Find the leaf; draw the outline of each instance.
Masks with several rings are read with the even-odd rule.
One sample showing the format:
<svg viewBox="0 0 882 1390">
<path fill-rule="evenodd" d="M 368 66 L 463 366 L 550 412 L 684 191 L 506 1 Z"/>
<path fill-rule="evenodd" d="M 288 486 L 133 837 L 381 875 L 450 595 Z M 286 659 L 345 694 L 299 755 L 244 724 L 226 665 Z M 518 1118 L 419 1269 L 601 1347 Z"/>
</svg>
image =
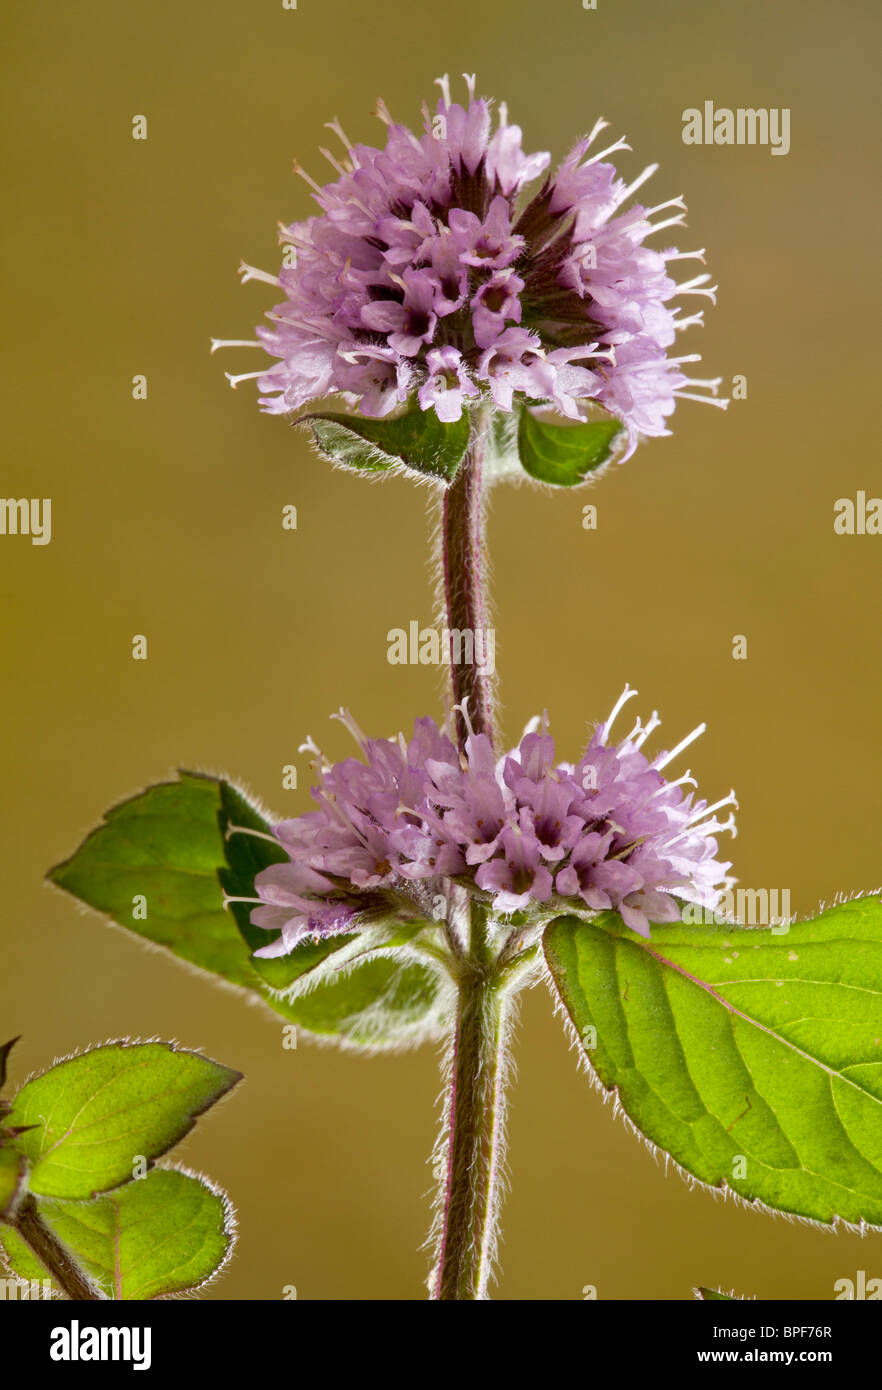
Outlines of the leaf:
<svg viewBox="0 0 882 1390">
<path fill-rule="evenodd" d="M 72 857 L 50 872 L 52 881 L 126 927 L 192 963 L 252 992 L 286 1020 L 324 1036 L 337 1036 L 352 1044 L 371 1037 L 373 1046 L 394 1046 L 438 1031 L 443 992 L 435 971 L 419 964 L 401 976 L 403 962 L 378 956 L 364 975 L 360 966 L 337 972 L 335 954 L 362 939 L 373 948 L 382 942 L 384 951 L 405 943 L 422 924 L 407 932 L 394 921 L 383 934 L 346 933 L 320 942 L 306 941 L 287 957 L 265 958 L 251 954 L 279 936 L 251 925 L 249 904 L 235 903 L 223 910 L 223 891 L 234 897 L 254 897 L 254 878 L 261 869 L 287 858 L 280 844 L 248 834 L 225 834 L 231 825 L 270 835 L 271 825 L 242 792 L 227 781 L 183 771 L 178 782 L 159 784 L 112 810 Z M 139 893 L 147 898 L 147 918 L 132 916 L 132 898 Z M 311 989 L 309 999 L 290 999 L 285 992 L 297 984 Z"/>
<path fill-rule="evenodd" d="M 203 1179 L 175 1168 L 162 1168 L 86 1203 L 43 1198 L 38 1202 L 40 1216 L 110 1300 L 149 1300 L 198 1288 L 226 1262 L 233 1242 L 232 1215 L 227 1198 Z M 24 1278 L 42 1277 L 47 1273 L 27 1248 L 30 1260 L 22 1259 L 20 1236 L 7 1246 L 7 1256 L 14 1271 Z"/>
<path fill-rule="evenodd" d="M 653 928 L 650 941 L 629 932 L 614 912 L 601 913 L 592 923 L 559 917 L 545 932 L 545 954 L 555 985 L 597 1081 L 616 1098 L 638 1130 L 704 1184 L 729 1189 L 745 1200 L 827 1224 L 841 1221 L 882 1227 L 882 898 L 864 897 L 833 908 L 782 933 L 760 928 L 673 925 Z"/>
<path fill-rule="evenodd" d="M 449 481 L 454 476 L 468 446 L 471 425 L 468 411 L 463 411 L 459 421 L 447 424 L 441 422 L 433 409 L 423 411 L 417 406 L 396 417 L 380 419 L 337 413 L 311 413 L 301 417 L 295 423 L 309 427 L 318 451 L 330 461 L 363 471 L 383 471 L 400 464 L 423 475 Z"/>
<path fill-rule="evenodd" d="M 615 442 L 622 429 L 621 423 L 611 418 L 570 425 L 554 425 L 538 419 L 528 407 L 521 410 L 518 432 L 518 448 L 523 469 L 531 476 L 541 482 L 561 486 L 574 486 L 584 481 L 586 476 L 610 460 L 615 454 Z"/>
<path fill-rule="evenodd" d="M 48 1271 L 15 1228 L 7 1224 L 0 1224 L 0 1248 L 11 1273 L 20 1280 L 25 1281 L 34 1287 L 27 1290 L 21 1288 L 18 1298 L 43 1298 L 42 1282 L 49 1279 Z M 58 1291 L 53 1284 L 52 1291 L 57 1295 Z M 7 1292 L 6 1298 L 14 1296 Z"/>
<path fill-rule="evenodd" d="M 15 1201 L 19 1193 L 25 1173 L 25 1162 L 20 1152 L 9 1144 L 0 1144 L 0 1220 L 4 1217 Z"/>
<path fill-rule="evenodd" d="M 109 1300 L 149 1300 L 198 1288 L 225 1264 L 233 1243 L 232 1213 L 227 1197 L 203 1179 L 175 1168 L 154 1169 L 143 1178 L 84 1203 L 42 1197 L 38 1202 L 39 1215 Z M 26 1280 L 41 1280 L 50 1274 L 16 1230 L 6 1227 L 0 1233 L 8 1263 L 15 1274 Z"/>
<path fill-rule="evenodd" d="M 394 1048 L 439 1035 L 445 1027 L 449 1013 L 449 991 L 438 972 L 431 967 L 407 958 L 397 959 L 373 952 L 345 972 L 324 977 L 319 985 L 289 1001 L 290 1016 L 311 1032 L 337 1037 L 350 1044 L 375 1049 Z"/>
<path fill-rule="evenodd" d="M 178 1142 L 193 1126 L 196 1119 L 242 1078 L 240 1074 L 198 1054 L 163 1043 L 130 1044 L 122 1043 L 101 1046 L 62 1062 L 25 1084 L 14 1098 L 11 1116 L 13 1123 L 35 1126 L 19 1137 L 18 1145 L 30 1164 L 29 1189 L 37 1195 L 82 1199 L 131 1179 L 137 1158 L 150 1162 Z"/>
<path fill-rule="evenodd" d="M 204 775 L 181 773 L 179 781 L 158 784 L 109 810 L 104 821 L 69 859 L 49 871 L 51 881 L 129 930 L 173 951 L 176 955 L 235 984 L 253 988 L 260 985 L 249 959 L 250 951 L 231 916 L 223 910 L 219 871 L 225 866 L 224 843 L 219 827 L 225 783 Z M 134 917 L 136 896 L 146 898 L 146 918 Z"/>
</svg>

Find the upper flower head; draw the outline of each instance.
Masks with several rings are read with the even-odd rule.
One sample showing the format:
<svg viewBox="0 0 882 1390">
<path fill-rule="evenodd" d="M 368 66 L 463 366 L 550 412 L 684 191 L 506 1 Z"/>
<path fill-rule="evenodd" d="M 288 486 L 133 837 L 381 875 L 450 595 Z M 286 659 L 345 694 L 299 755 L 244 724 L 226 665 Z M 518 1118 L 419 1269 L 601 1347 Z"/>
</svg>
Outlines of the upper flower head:
<svg viewBox="0 0 882 1390">
<path fill-rule="evenodd" d="M 369 911 L 420 918 L 432 915 L 429 905 L 455 881 L 491 901 L 494 912 L 616 909 L 629 927 L 647 936 L 650 923 L 680 919 L 677 897 L 712 909 L 732 880 L 726 876 L 730 865 L 718 862 L 715 834 L 735 828 L 732 815 L 722 823 L 714 813 L 735 801 L 732 794 L 711 807 L 682 790 L 690 774 L 668 783 L 661 770 L 702 732 L 703 725 L 671 751 L 648 760 L 641 745 L 660 723 L 655 713 L 645 727 L 639 721 L 618 745 L 608 741 L 612 723 L 632 691 L 626 690 L 608 720 L 596 729 L 581 760 L 576 765 L 555 762 L 554 743 L 543 722 L 530 727 L 513 753 L 496 760 L 487 736 L 471 734 L 462 759 L 450 739 L 428 718 L 417 720 L 411 740 L 367 740 L 347 716 L 343 716 L 359 742 L 364 758 L 319 765 L 320 782 L 312 791 L 318 810 L 279 824 L 274 831 L 289 859 L 257 875 L 256 888 L 263 905 L 252 913 L 253 924 L 282 931 L 278 940 L 260 951 L 263 956 L 288 953 L 302 937 L 353 929 Z"/>
<path fill-rule="evenodd" d="M 501 104 L 494 132 L 489 101 L 475 98 L 472 77 L 466 106 L 452 102 L 446 76 L 434 116 L 424 107 L 424 132 L 419 137 L 393 120 L 381 101 L 376 112 L 387 127 L 385 148 L 350 144 L 336 120 L 330 126 L 344 146 L 340 159 L 323 149 L 338 176 L 323 188 L 308 178 L 321 213 L 280 230 L 287 252 L 277 277 L 243 266 L 244 279 L 259 278 L 280 287 L 285 297 L 268 315 L 273 326 L 256 330 L 260 344 L 277 362 L 256 376 L 264 410 L 285 413 L 321 396 L 341 394 L 364 415 L 386 416 L 415 392 L 420 406 L 452 422 L 469 402 L 481 396 L 507 412 L 519 401 L 541 402 L 573 419 L 584 419 L 589 402 L 600 405 L 624 422 L 632 447 L 640 436 L 663 434 L 678 397 L 713 399 L 719 382 L 690 379 L 681 368 L 698 357 L 668 355 L 679 330 L 702 320 L 701 312 L 685 317 L 669 304 L 682 294 L 715 295 L 705 273 L 679 286 L 668 273 L 668 262 L 704 255 L 648 247 L 647 239 L 685 219 L 680 197 L 648 209 L 629 200 L 656 168 L 651 165 L 628 186 L 604 156 L 627 145 L 620 140 L 599 153 L 589 153 L 606 122 L 599 122 L 529 197 L 523 190 L 549 168 L 549 154 L 525 154 L 520 131 Z"/>
</svg>

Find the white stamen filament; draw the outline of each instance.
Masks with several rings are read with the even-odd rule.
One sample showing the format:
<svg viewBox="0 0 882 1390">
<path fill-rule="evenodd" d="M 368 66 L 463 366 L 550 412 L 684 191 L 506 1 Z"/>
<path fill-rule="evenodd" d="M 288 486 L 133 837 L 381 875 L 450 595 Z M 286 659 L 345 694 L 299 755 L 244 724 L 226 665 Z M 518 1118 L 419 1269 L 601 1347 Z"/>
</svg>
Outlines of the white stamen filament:
<svg viewBox="0 0 882 1390">
<path fill-rule="evenodd" d="M 728 795 L 712 805 L 695 812 L 690 819 L 688 823 L 690 826 L 696 824 L 706 817 L 710 817 L 718 810 L 730 805 L 738 809 L 738 804 L 733 788 Z"/>
<path fill-rule="evenodd" d="M 701 723 L 671 751 L 654 760 L 651 766 L 660 771 L 678 756 L 685 748 L 689 746 L 706 731 L 706 723 Z"/>
<path fill-rule="evenodd" d="M 452 104 L 451 101 L 449 81 L 449 74 L 444 74 L 442 77 L 435 79 L 435 83 L 440 88 L 445 105 L 449 107 Z"/>
<path fill-rule="evenodd" d="M 675 311 L 675 321 L 674 325 L 675 331 L 679 332 L 693 326 L 704 326 L 704 311 L 699 311 L 692 315 L 685 317 L 676 317 L 679 310 Z"/>
<path fill-rule="evenodd" d="M 666 201 L 645 210 L 644 216 L 648 219 L 656 213 L 667 209 L 671 207 L 677 207 L 686 212 L 686 206 L 682 195 Z"/>
<path fill-rule="evenodd" d="M 355 721 L 350 711 L 343 706 L 338 711 L 329 717 L 342 723 L 363 751 L 366 751 L 368 740 L 360 728 Z"/>
<path fill-rule="evenodd" d="M 230 896 L 223 894 L 222 905 L 225 910 L 232 903 L 247 903 L 255 905 L 264 905 L 263 900 L 258 898 L 254 898 L 234 896 Z"/>
<path fill-rule="evenodd" d="M 584 167 L 587 167 L 601 160 L 607 155 L 619 150 L 631 150 L 631 148 L 622 137 L 621 138 L 586 161 Z"/>
<path fill-rule="evenodd" d="M 729 404 L 729 399 L 722 399 L 704 395 L 681 391 L 675 391 L 673 394 L 679 399 L 684 399 L 707 404 L 726 410 Z"/>
<path fill-rule="evenodd" d="M 255 340 L 222 340 L 213 338 L 211 341 L 211 356 L 218 348 L 239 347 L 262 347 L 263 345 Z"/>
<path fill-rule="evenodd" d="M 698 782 L 691 776 L 691 770 L 687 770 L 685 774 L 675 781 L 665 781 L 650 795 L 649 801 L 669 790 L 670 788 L 688 784 L 697 788 Z"/>
<path fill-rule="evenodd" d="M 661 721 L 658 715 L 658 711 L 654 710 L 650 719 L 645 727 L 634 740 L 635 747 L 640 748 L 646 740 L 655 730 L 661 726 Z"/>
<path fill-rule="evenodd" d="M 276 373 L 284 369 L 284 364 L 280 363 L 263 370 L 254 372 L 235 375 L 228 372 L 224 373 L 230 383 L 232 389 L 236 389 L 241 382 L 248 380 L 257 379 L 265 375 Z"/>
<path fill-rule="evenodd" d="M 293 162 L 293 172 L 304 180 L 308 185 L 317 195 L 322 196 L 323 191 L 321 187 L 303 168 L 296 159 Z"/>
<path fill-rule="evenodd" d="M 670 227 L 685 225 L 685 214 L 680 214 L 656 224 L 650 225 L 647 236 Z"/>
<path fill-rule="evenodd" d="M 251 280 L 258 280 L 281 288 L 281 282 L 279 278 L 252 266 L 242 261 L 237 271 L 242 278 L 243 284 Z"/>
<path fill-rule="evenodd" d="M 609 122 L 603 118 L 599 118 L 596 122 L 590 133 L 585 137 L 586 149 L 590 147 L 599 134 L 609 126 Z"/>
<path fill-rule="evenodd" d="M 326 147 L 320 145 L 319 151 L 328 161 L 341 177 L 345 176 L 349 171 L 345 169 L 341 163 L 336 159 Z"/>
<path fill-rule="evenodd" d="M 351 143 L 347 137 L 340 124 L 339 119 L 335 116 L 331 122 L 325 123 L 325 128 L 327 128 L 337 135 L 350 155 L 353 153 L 353 148 Z"/>
<path fill-rule="evenodd" d="M 453 706 L 453 710 L 460 713 L 470 738 L 474 738 L 475 736 L 468 710 L 469 696 L 465 696 L 462 702 Z"/>
<path fill-rule="evenodd" d="M 466 83 L 470 102 L 475 100 L 476 80 L 476 75 L 463 73 L 462 75 Z"/>
<path fill-rule="evenodd" d="M 279 845 L 279 841 L 275 835 L 252 828 L 230 824 L 226 827 L 224 838 L 228 841 L 233 834 L 244 834 L 265 840 L 277 846 Z"/>
<path fill-rule="evenodd" d="M 603 742 L 607 742 L 614 721 L 625 704 L 629 700 L 638 694 L 637 690 L 632 690 L 627 683 L 625 688 L 607 719 L 601 727 L 601 738 Z"/>
<path fill-rule="evenodd" d="M 637 178 L 623 190 L 616 203 L 617 207 L 622 205 L 626 201 L 646 182 L 657 172 L 659 165 L 657 163 L 647 166 Z"/>
<path fill-rule="evenodd" d="M 707 272 L 693 278 L 693 279 L 678 285 L 677 290 L 678 295 L 686 293 L 700 293 L 713 297 L 718 287 L 714 286 L 707 288 L 698 288 L 706 286 L 711 277 Z"/>
<path fill-rule="evenodd" d="M 679 260 L 696 259 L 704 263 L 705 255 L 705 248 L 691 252 L 669 251 L 661 253 L 663 258 L 666 262 Z"/>
</svg>

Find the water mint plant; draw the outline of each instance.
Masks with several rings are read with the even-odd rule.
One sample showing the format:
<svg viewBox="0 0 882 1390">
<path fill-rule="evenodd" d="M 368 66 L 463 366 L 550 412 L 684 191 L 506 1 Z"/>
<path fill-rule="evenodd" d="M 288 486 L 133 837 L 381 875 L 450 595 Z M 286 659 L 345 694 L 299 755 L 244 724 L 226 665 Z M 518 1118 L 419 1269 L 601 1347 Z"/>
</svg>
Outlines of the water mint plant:
<svg viewBox="0 0 882 1390">
<path fill-rule="evenodd" d="M 250 993 L 305 1034 L 368 1052 L 439 1041 L 446 1095 L 437 1150 L 430 1297 L 444 1301 L 488 1298 L 500 1220 L 508 1050 L 518 991 L 542 983 L 550 992 L 591 1079 L 642 1136 L 690 1179 L 753 1205 L 831 1226 L 882 1228 L 882 900 L 877 893 L 843 899 L 808 921 L 734 922 L 719 910 L 734 881 L 718 840 L 734 830 L 734 793 L 703 800 L 680 757 L 704 728 L 662 743 L 657 712 L 627 728 L 630 687 L 581 748 L 564 761 L 542 712 L 510 751 L 500 744 L 494 679 L 467 655 L 489 618 L 484 512 L 489 488 L 518 473 L 546 486 L 577 487 L 664 432 L 679 399 L 718 400 L 719 379 L 686 375 L 696 356 L 673 351 L 679 333 L 702 320 L 670 306 L 682 295 L 714 296 L 706 274 L 677 284 L 670 266 L 694 255 L 648 241 L 684 218 L 680 197 L 646 208 L 632 200 L 656 166 L 627 183 L 606 158 L 624 142 L 593 152 L 605 123 L 598 121 L 552 174 L 548 154 L 524 154 L 521 130 L 474 93 L 454 103 L 446 77 L 418 136 L 377 106 L 386 131 L 383 148 L 351 143 L 335 120 L 334 180 L 312 186 L 319 214 L 282 227 L 283 262 L 277 274 L 244 267 L 244 279 L 272 284 L 276 301 L 254 340 L 214 340 L 213 346 L 251 346 L 273 359 L 254 373 L 264 410 L 293 417 L 328 461 L 357 472 L 399 474 L 431 485 L 437 506 L 439 605 L 449 646 L 450 688 L 442 717 L 416 716 L 410 733 L 366 735 L 343 709 L 358 755 L 332 763 L 310 737 L 314 810 L 280 821 L 225 779 L 188 771 L 115 808 L 69 860 L 52 870 L 52 881 L 138 934 Z M 152 900 L 147 916 L 132 914 L 132 882 Z"/>
</svg>

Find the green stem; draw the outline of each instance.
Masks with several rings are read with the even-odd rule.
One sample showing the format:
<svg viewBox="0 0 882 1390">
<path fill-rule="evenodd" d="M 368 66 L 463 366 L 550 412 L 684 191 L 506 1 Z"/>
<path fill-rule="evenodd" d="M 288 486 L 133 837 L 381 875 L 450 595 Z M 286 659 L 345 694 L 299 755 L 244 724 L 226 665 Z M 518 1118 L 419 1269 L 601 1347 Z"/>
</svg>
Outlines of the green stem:
<svg viewBox="0 0 882 1390">
<path fill-rule="evenodd" d="M 438 1301 L 469 1301 L 485 1299 L 494 1254 L 504 1142 L 503 1121 L 503 1097 L 508 996 L 501 990 L 487 942 L 486 909 L 473 902 L 471 909 L 471 947 L 460 966 L 457 1014 L 450 1066 L 450 1087 L 447 1110 L 446 1174 L 432 1296 Z"/>
<path fill-rule="evenodd" d="M 55 1286 L 69 1299 L 79 1301 L 102 1301 L 102 1295 L 97 1288 L 79 1268 L 68 1251 L 42 1219 L 33 1196 L 28 1194 L 20 1202 L 11 1223 L 49 1274 Z"/>
</svg>

